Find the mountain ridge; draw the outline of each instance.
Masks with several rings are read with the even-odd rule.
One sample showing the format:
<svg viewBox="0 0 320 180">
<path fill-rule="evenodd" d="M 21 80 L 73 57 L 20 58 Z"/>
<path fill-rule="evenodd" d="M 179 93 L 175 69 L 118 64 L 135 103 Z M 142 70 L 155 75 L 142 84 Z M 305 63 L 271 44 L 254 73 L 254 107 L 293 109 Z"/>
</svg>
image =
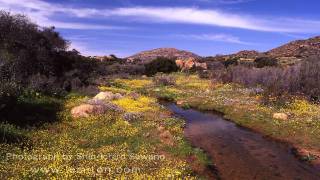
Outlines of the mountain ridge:
<svg viewBox="0 0 320 180">
<path fill-rule="evenodd" d="M 284 58 L 298 58 L 303 59 L 307 58 L 311 56 L 316 56 L 320 57 L 320 36 L 316 36 L 311 38 L 300 40 L 291 41 L 278 47 L 269 50 L 265 52 L 261 52 L 254 50 L 243 50 L 236 53 L 226 55 L 222 55 L 219 57 L 235 58 L 254 59 L 258 57 L 265 56 L 281 59 Z M 135 54 L 126 58 L 129 62 L 138 61 L 144 63 L 152 60 L 158 57 L 163 57 L 173 59 L 188 59 L 192 58 L 197 59 L 205 58 L 201 56 L 189 51 L 176 49 L 177 48 L 157 48 L 155 49 L 142 51 Z"/>
<path fill-rule="evenodd" d="M 126 59 L 133 60 L 139 60 L 143 62 L 152 60 L 158 57 L 163 57 L 173 59 L 186 59 L 191 57 L 197 59 L 201 58 L 202 57 L 192 52 L 184 50 L 180 50 L 175 48 L 157 48 L 150 50 L 142 51 L 126 58 Z"/>
<path fill-rule="evenodd" d="M 274 57 L 305 57 L 314 56 L 312 55 L 320 56 L 320 36 L 316 36 L 311 38 L 302 40 L 295 40 L 270 50 L 266 52 L 266 56 L 267 55 Z"/>
</svg>

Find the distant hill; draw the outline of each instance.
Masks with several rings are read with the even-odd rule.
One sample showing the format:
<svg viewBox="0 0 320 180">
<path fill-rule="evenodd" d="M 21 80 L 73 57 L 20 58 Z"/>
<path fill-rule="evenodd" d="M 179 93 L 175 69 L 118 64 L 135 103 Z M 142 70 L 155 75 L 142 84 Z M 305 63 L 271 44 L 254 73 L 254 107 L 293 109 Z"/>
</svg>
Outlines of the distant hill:
<svg viewBox="0 0 320 180">
<path fill-rule="evenodd" d="M 258 57 L 272 57 L 278 59 L 280 63 L 285 65 L 288 64 L 294 64 L 303 60 L 311 56 L 316 56 L 320 57 L 320 36 L 315 37 L 304 40 L 299 40 L 293 41 L 276 48 L 270 50 L 266 52 L 260 52 L 253 50 L 244 50 L 237 53 L 226 55 L 221 55 L 213 57 L 208 57 L 204 58 L 194 53 L 188 51 L 180 50 L 173 48 L 160 48 L 147 51 L 143 51 L 141 52 L 126 58 L 130 62 L 137 60 L 142 63 L 144 63 L 154 59 L 158 57 L 163 57 L 175 59 L 177 58 L 182 59 L 187 59 L 192 58 L 197 59 L 204 62 L 220 61 L 224 61 L 231 58 L 239 58 L 243 62 L 252 62 Z"/>
<path fill-rule="evenodd" d="M 127 58 L 129 60 L 139 60 L 143 62 L 149 61 L 154 59 L 158 57 L 162 57 L 174 59 L 178 58 L 185 59 L 192 57 L 193 58 L 197 59 L 201 58 L 200 56 L 191 52 L 180 50 L 173 48 L 157 48 L 159 49 L 155 49 L 147 51 L 143 51 Z"/>
<path fill-rule="evenodd" d="M 216 61 L 223 61 L 227 60 L 231 58 L 238 58 L 242 62 L 252 62 L 258 57 L 269 57 L 277 59 L 280 64 L 285 65 L 291 65 L 305 60 L 309 57 L 314 56 L 320 57 L 320 36 L 315 37 L 304 40 L 299 40 L 293 41 L 278 47 L 270 50 L 266 52 L 260 52 L 252 50 L 244 50 L 237 53 L 227 55 L 223 55 L 212 57 L 208 57 L 203 60 L 208 63 Z"/>
<path fill-rule="evenodd" d="M 316 36 L 318 37 L 309 38 L 311 39 L 293 41 L 289 43 L 273 49 L 267 52 L 266 51 L 266 55 L 274 57 L 291 57 L 304 58 L 315 55 L 320 57 L 320 36 Z"/>
</svg>

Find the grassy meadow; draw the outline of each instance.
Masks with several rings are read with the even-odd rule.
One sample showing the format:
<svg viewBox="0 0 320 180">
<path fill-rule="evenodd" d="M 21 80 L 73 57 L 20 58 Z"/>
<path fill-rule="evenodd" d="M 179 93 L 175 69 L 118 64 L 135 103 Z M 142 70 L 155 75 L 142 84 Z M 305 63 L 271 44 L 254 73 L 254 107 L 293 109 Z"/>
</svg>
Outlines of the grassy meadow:
<svg viewBox="0 0 320 180">
<path fill-rule="evenodd" d="M 5 135 L 2 140 L 0 151 L 1 155 L 0 168 L 2 178 L 27 178 L 31 179 L 48 177 L 60 179 L 93 177 L 130 178 L 136 179 L 149 178 L 187 177 L 191 179 L 201 178 L 208 165 L 212 164 L 201 150 L 191 147 L 183 136 L 184 121 L 175 117 L 157 101 L 164 100 L 178 102 L 185 108 L 195 108 L 206 111 L 210 110 L 222 112 L 226 118 L 241 126 L 249 128 L 271 138 L 293 145 L 302 159 L 317 163 L 320 146 L 318 142 L 320 135 L 320 106 L 298 98 L 288 104 L 264 104 L 262 95 L 253 88 L 245 88 L 239 85 L 213 83 L 209 80 L 201 79 L 196 75 L 180 73 L 175 73 L 168 75 L 175 82 L 170 85 L 160 85 L 151 77 L 132 77 L 125 79 L 114 78 L 109 86 L 100 86 L 99 90 L 123 94 L 123 98 L 111 101 L 125 111 L 121 112 L 108 112 L 102 115 L 78 119 L 73 119 L 70 114 L 70 109 L 85 102 L 91 97 L 75 94 L 70 94 L 64 98 L 57 99 L 39 95 L 34 103 L 39 103 L 43 106 L 55 104 L 60 105 L 56 115 L 57 121 L 53 123 L 46 123 L 37 128 L 19 128 L 5 123 L 1 124 L 1 133 Z M 126 121 L 122 115 L 127 112 L 140 114 L 135 121 Z M 283 112 L 290 115 L 288 120 L 275 120 L 272 115 L 278 112 Z M 46 116 L 39 116 L 40 119 Z"/>
<path fill-rule="evenodd" d="M 151 80 L 135 80 L 124 84 L 124 88 L 114 87 L 101 87 L 102 90 L 121 92 L 126 97 L 112 102 L 125 110 L 122 112 L 109 112 L 103 115 L 77 119 L 73 119 L 70 114 L 70 109 L 84 102 L 90 97 L 72 94 L 63 99 L 54 99 L 43 96 L 37 100 L 47 99 L 47 103 L 42 106 L 48 105 L 53 101 L 58 101 L 62 107 L 57 114 L 58 121 L 53 123 L 47 123 L 37 128 L 20 128 L 6 124 L 1 124 L 1 132 L 16 140 L 4 139 L 0 146 L 1 159 L 0 164 L 1 178 L 10 179 L 34 179 L 45 178 L 56 179 L 93 178 L 128 178 L 133 179 L 183 177 L 192 179 L 201 178 L 192 167 L 206 167 L 210 162 L 201 150 L 193 148 L 185 140 L 183 134 L 184 121 L 171 116 L 170 112 L 160 105 L 155 98 L 135 93 L 136 97 L 131 97 L 130 93 L 136 92 L 139 88 L 143 88 L 151 83 Z M 131 122 L 124 120 L 122 114 L 126 112 L 139 113 L 139 118 Z M 126 80 L 116 80 L 116 84 Z M 191 158 L 193 159 L 192 163 L 187 161 Z"/>
</svg>

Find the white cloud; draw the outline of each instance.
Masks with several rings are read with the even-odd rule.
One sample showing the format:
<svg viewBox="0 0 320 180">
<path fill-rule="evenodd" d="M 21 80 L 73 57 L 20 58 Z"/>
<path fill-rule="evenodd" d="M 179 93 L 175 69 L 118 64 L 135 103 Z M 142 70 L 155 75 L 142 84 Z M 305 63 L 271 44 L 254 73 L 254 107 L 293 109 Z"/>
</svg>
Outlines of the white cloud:
<svg viewBox="0 0 320 180">
<path fill-rule="evenodd" d="M 123 29 L 123 27 L 119 27 L 103 25 L 83 23 L 78 23 L 70 22 L 59 20 L 54 20 L 54 16 L 60 13 L 70 14 L 77 17 L 86 17 L 92 15 L 97 10 L 86 9 L 82 9 L 66 8 L 61 5 L 51 4 L 43 1 L 37 0 L 30 0 L 22 2 L 19 0 L 0 0 L 0 9 L 8 11 L 14 13 L 24 14 L 28 16 L 34 22 L 42 26 L 54 26 L 58 28 L 69 29 Z"/>
<path fill-rule="evenodd" d="M 312 20 L 274 17 L 260 17 L 256 15 L 241 14 L 226 12 L 220 10 L 178 7 L 130 7 L 110 9 L 78 8 L 67 6 L 61 4 L 51 3 L 39 0 L 30 0 L 22 2 L 19 0 L 0 0 L 0 5 L 1 9 L 11 10 L 13 12 L 24 13 L 31 17 L 31 19 L 42 25 L 47 26 L 54 25 L 59 28 L 88 29 L 117 29 L 117 27 L 102 25 L 82 23 L 77 23 L 53 20 L 56 14 L 80 18 L 94 18 L 107 19 L 111 17 L 119 17 L 122 21 L 131 20 L 140 20 L 146 22 L 153 23 L 157 22 L 194 24 L 232 28 L 237 28 L 258 31 L 276 32 L 295 33 L 320 33 L 320 21 L 316 20 Z M 248 0 L 215 0 L 216 2 L 225 3 L 239 3 Z"/>
<path fill-rule="evenodd" d="M 213 41 L 224 42 L 237 44 L 248 45 L 252 45 L 255 43 L 245 42 L 240 40 L 240 38 L 232 35 L 224 34 L 191 34 L 187 35 L 178 35 L 178 37 L 181 37 L 187 39 L 203 40 L 206 41 Z"/>
<path fill-rule="evenodd" d="M 249 2 L 254 0 L 198 0 L 196 1 L 205 2 L 219 4 L 237 4 Z"/>
<path fill-rule="evenodd" d="M 150 21 L 169 22 L 184 23 L 197 24 L 212 25 L 217 26 L 232 27 L 250 29 L 260 29 L 256 25 L 252 23 L 245 18 L 235 15 L 212 10 L 203 10 L 192 8 L 163 8 L 138 7 L 134 8 L 120 8 L 115 10 L 111 12 L 112 15 L 123 16 L 127 16 L 138 17 L 146 19 Z"/>
<path fill-rule="evenodd" d="M 160 8 L 156 7 L 131 7 L 127 8 L 119 8 L 112 11 L 107 14 L 103 14 L 106 16 L 115 16 L 134 17 L 139 19 L 137 20 L 142 20 L 150 22 L 165 22 L 178 23 L 199 24 L 204 25 L 225 27 L 245 29 L 258 31 L 279 32 L 320 32 L 320 21 L 314 21 L 301 19 L 297 20 L 286 18 L 260 18 L 256 16 L 252 16 L 243 14 L 232 14 L 217 10 L 212 10 L 193 8 L 185 8 L 175 7 L 177 8 L 163 7 Z"/>
</svg>

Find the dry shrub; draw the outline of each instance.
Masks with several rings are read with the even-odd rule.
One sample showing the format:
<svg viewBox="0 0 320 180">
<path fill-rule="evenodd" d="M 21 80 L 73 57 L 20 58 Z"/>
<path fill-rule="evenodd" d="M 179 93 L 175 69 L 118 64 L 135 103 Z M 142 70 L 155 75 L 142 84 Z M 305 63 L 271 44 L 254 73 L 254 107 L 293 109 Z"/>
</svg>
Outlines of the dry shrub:
<svg viewBox="0 0 320 180">
<path fill-rule="evenodd" d="M 143 65 L 131 64 L 124 64 L 116 63 L 111 65 L 105 66 L 103 66 L 103 75 L 111 75 L 118 74 L 120 75 L 126 73 L 124 74 L 135 75 L 141 75 L 145 73 L 145 67 Z"/>
<path fill-rule="evenodd" d="M 174 77 L 170 75 L 162 74 L 158 74 L 158 75 L 154 77 L 154 81 L 156 85 L 160 85 L 165 86 L 175 85 L 176 81 Z"/>
<path fill-rule="evenodd" d="M 302 95 L 306 96 L 311 100 L 316 101 L 320 101 L 320 62 L 317 57 L 313 57 L 301 63 L 297 64 L 293 66 L 283 67 L 266 67 L 260 68 L 250 67 L 242 65 L 235 66 L 231 66 L 226 69 L 218 70 L 212 72 L 212 78 L 214 82 L 232 82 L 242 84 L 249 87 L 261 86 L 265 88 L 268 96 L 275 96 L 277 97 L 285 95 L 283 94 L 294 95 Z"/>
</svg>

